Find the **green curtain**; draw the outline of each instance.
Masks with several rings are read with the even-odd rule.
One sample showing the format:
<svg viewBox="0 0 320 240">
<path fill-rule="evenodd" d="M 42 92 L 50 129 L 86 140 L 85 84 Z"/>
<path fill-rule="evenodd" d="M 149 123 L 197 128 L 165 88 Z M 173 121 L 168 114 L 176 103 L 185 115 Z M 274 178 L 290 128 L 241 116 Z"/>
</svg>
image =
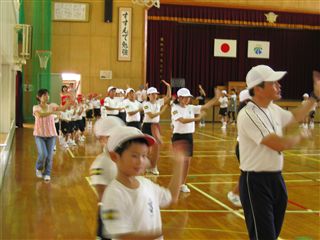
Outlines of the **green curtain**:
<svg viewBox="0 0 320 240">
<path fill-rule="evenodd" d="M 34 92 L 41 88 L 47 88 L 50 92 L 50 67 L 51 69 L 50 60 L 52 59 L 49 59 L 46 69 L 40 69 L 39 58 L 36 53 L 36 50 L 47 50 L 51 51 L 51 0 L 33 0 L 33 17 L 32 21 L 33 31 L 33 37 L 32 41 L 33 43 L 32 52 L 33 56 L 32 61 L 32 79 L 35 91 Z"/>
<path fill-rule="evenodd" d="M 36 54 L 36 50 L 46 50 L 51 51 L 51 0 L 32 0 L 31 8 L 32 16 L 31 23 L 27 23 L 32 25 L 32 57 L 29 61 L 30 65 L 32 68 L 32 77 L 29 82 L 33 85 L 33 90 L 31 93 L 31 100 L 30 102 L 32 106 L 37 104 L 36 99 L 36 95 L 37 91 L 41 88 L 47 88 L 50 93 L 51 87 L 50 81 L 51 63 L 51 56 L 49 59 L 46 69 L 41 69 L 38 55 Z M 20 11 L 20 23 L 24 23 L 24 4 L 23 0 L 21 0 Z M 24 116 L 27 121 L 33 120 L 32 112 L 30 115 L 30 111 L 26 111 L 29 112 Z"/>
</svg>

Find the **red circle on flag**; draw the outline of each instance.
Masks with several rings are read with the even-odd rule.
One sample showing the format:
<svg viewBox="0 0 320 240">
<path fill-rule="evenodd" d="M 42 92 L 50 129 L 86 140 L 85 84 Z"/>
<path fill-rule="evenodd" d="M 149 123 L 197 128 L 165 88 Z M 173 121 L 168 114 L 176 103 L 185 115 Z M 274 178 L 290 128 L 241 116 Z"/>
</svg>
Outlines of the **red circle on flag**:
<svg viewBox="0 0 320 240">
<path fill-rule="evenodd" d="M 227 53 L 230 49 L 230 48 L 229 44 L 225 43 L 223 43 L 220 48 L 221 48 L 221 51 L 225 53 Z"/>
</svg>

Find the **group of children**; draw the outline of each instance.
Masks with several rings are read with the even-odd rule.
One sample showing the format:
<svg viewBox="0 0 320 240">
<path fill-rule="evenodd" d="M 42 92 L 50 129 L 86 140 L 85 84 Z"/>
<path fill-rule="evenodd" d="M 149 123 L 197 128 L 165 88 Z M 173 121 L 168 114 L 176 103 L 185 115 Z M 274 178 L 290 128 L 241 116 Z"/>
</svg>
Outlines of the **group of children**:
<svg viewBox="0 0 320 240">
<path fill-rule="evenodd" d="M 153 87 L 141 90 L 140 101 L 136 100 L 137 96 L 134 88 L 129 88 L 125 91 L 112 86 L 107 89 L 107 97 L 101 101 L 94 96 L 87 99 L 80 97 L 62 95 L 61 107 L 48 103 L 48 91 L 38 92 L 39 106 L 34 108 L 34 114 L 36 118 L 35 134 L 39 155 L 36 168 L 36 175 L 50 181 L 50 174 L 52 163 L 52 155 L 50 162 L 46 163 L 41 160 L 41 151 L 45 152 L 41 144 L 50 135 L 53 145 L 56 134 L 52 132 L 43 135 L 40 122 L 47 121 L 47 125 L 52 129 L 52 115 L 56 115 L 59 120 L 56 130 L 64 134 L 64 144 L 75 145 L 75 140 L 84 141 L 84 132 L 87 120 L 97 118 L 93 129 L 96 137 L 102 145 L 103 151 L 95 160 L 90 169 L 91 182 L 97 192 L 99 205 L 98 224 L 97 236 L 101 239 L 117 238 L 140 239 L 163 239 L 162 234 L 160 208 L 177 201 L 180 192 L 187 193 L 191 191 L 186 184 L 187 177 L 193 152 L 193 134 L 195 130 L 195 123 L 204 119 L 205 113 L 212 106 L 220 103 L 220 115 L 224 117 L 228 114 L 235 122 L 235 112 L 237 108 L 237 98 L 234 88 L 229 96 L 223 91 L 215 90 L 215 97 L 210 100 L 199 105 L 192 105 L 190 100 L 194 97 L 187 88 L 182 88 L 177 91 L 177 96 L 174 102 L 171 101 L 171 85 L 162 79 L 162 83 L 166 85 L 167 93 L 163 98 L 159 98 L 159 91 Z M 172 145 L 174 153 L 172 178 L 167 188 L 162 187 L 143 177 L 146 172 L 158 175 L 157 163 L 162 142 L 160 131 L 160 117 L 171 104 L 171 117 L 173 126 Z M 228 199 L 237 206 L 242 206 L 238 194 L 238 185 L 233 191 L 228 193 Z M 205 93 L 199 85 L 200 94 L 205 98 Z M 226 127 L 226 121 L 223 117 L 222 127 Z M 51 152 L 51 147 L 45 151 Z M 245 100 L 249 99 L 248 95 Z"/>
<path fill-rule="evenodd" d="M 94 133 L 102 145 L 104 150 L 93 163 L 90 169 L 91 182 L 98 194 L 99 206 L 98 229 L 97 236 L 104 240 L 106 235 L 111 238 L 117 238 L 130 237 L 135 239 L 141 236 L 147 236 L 151 239 L 162 239 L 161 220 L 159 208 L 165 206 L 177 200 L 179 192 L 190 192 L 189 187 L 185 184 L 193 152 L 193 134 L 195 130 L 195 123 L 203 118 L 207 109 L 218 103 L 219 91 L 216 91 L 216 97 L 201 105 L 192 105 L 190 101 L 193 96 L 187 88 L 178 89 L 176 101 L 171 102 L 171 86 L 166 81 L 162 80 L 167 89 L 166 95 L 160 99 L 158 89 L 151 87 L 141 91 L 143 102 L 136 101 L 135 90 L 129 87 L 126 91 L 126 98 L 120 103 L 115 97 L 116 87 L 108 87 L 108 97 L 104 99 L 104 106 L 108 115 L 97 120 L 94 126 Z M 175 155 L 172 180 L 166 189 L 155 184 L 141 176 L 145 173 L 159 174 L 157 166 L 162 139 L 160 132 L 160 117 L 170 104 L 173 127 L 172 144 Z M 124 122 L 119 114 L 123 109 L 127 115 Z M 121 198 L 126 199 L 126 205 L 115 200 Z M 140 117 L 143 112 L 144 118 Z"/>
</svg>

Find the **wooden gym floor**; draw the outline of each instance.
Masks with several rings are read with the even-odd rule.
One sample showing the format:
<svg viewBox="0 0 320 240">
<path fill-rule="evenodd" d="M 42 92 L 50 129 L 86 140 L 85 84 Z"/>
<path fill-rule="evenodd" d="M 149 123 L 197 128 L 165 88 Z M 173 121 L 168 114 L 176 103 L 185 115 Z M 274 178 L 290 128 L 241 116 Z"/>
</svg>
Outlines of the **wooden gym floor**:
<svg viewBox="0 0 320 240">
<path fill-rule="evenodd" d="M 68 150 L 62 149 L 59 145 L 54 157 L 52 179 L 51 183 L 45 183 L 35 177 L 35 162 L 37 155 L 36 148 L 32 134 L 32 125 L 21 129 L 17 129 L 12 151 L 12 157 L 7 168 L 1 192 L 0 203 L 0 239 L 94 239 L 96 224 L 96 197 L 88 181 L 88 170 L 95 157 L 101 150 L 91 133 L 87 133 L 86 143 Z M 195 149 L 187 183 L 192 192 L 188 194 L 182 193 L 178 204 L 162 211 L 163 227 L 169 232 L 164 239 L 248 239 L 242 210 L 233 206 L 227 199 L 227 194 L 237 182 L 239 174 L 238 164 L 234 152 L 236 140 L 236 126 L 229 126 L 226 131 L 222 131 L 218 123 L 213 125 L 207 123 L 205 128 L 197 128 L 194 135 L 195 143 Z M 320 131 L 319 124 L 316 124 L 313 140 L 304 143 L 294 149 L 285 152 L 285 165 L 283 174 L 287 184 L 289 198 L 287 211 L 283 228 L 279 239 L 320 239 Z M 170 162 L 173 157 L 170 146 L 170 140 L 171 130 L 168 123 L 163 123 L 162 132 L 165 142 L 162 148 L 159 166 L 160 176 L 146 175 L 163 186 L 168 184 L 171 172 L 170 167 Z M 295 129 L 289 128 L 287 132 L 291 132 Z"/>
</svg>

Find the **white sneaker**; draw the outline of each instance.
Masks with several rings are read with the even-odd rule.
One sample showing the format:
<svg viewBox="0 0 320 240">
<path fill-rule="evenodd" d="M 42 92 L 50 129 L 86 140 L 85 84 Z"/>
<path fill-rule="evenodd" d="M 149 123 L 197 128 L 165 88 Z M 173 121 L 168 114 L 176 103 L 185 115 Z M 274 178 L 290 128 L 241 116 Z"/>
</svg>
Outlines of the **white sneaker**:
<svg viewBox="0 0 320 240">
<path fill-rule="evenodd" d="M 190 193 L 190 190 L 186 184 L 182 184 L 180 188 L 180 191 L 186 193 Z"/>
<path fill-rule="evenodd" d="M 159 175 L 159 171 L 158 171 L 157 167 L 155 168 L 151 168 L 150 171 L 153 175 Z"/>
<path fill-rule="evenodd" d="M 227 196 L 229 201 L 234 205 L 238 207 L 242 207 L 241 200 L 240 202 L 240 197 L 232 192 L 231 190 L 230 192 L 228 192 Z"/>
<path fill-rule="evenodd" d="M 48 175 L 45 175 L 44 177 L 44 181 L 50 181 L 51 179 L 52 178 Z"/>
<path fill-rule="evenodd" d="M 42 172 L 40 170 L 36 169 L 36 175 L 38 178 L 42 178 L 43 176 Z"/>
<path fill-rule="evenodd" d="M 56 151 L 56 146 L 55 144 L 53 151 Z"/>
</svg>

